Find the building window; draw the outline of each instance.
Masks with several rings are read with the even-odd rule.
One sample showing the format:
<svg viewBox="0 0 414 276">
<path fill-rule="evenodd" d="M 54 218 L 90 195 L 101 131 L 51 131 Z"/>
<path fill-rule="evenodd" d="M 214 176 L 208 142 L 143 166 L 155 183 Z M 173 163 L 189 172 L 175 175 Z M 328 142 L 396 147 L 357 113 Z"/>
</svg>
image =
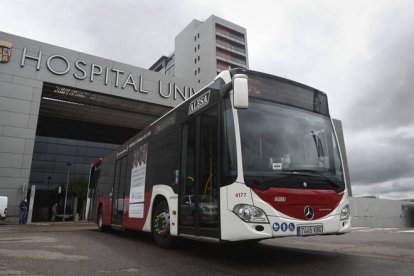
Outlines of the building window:
<svg viewBox="0 0 414 276">
<path fill-rule="evenodd" d="M 197 63 L 197 59 L 195 57 L 194 61 L 195 65 Z"/>
<path fill-rule="evenodd" d="M 198 68 L 198 73 L 200 73 L 200 68 Z"/>
<path fill-rule="evenodd" d="M 198 44 L 198 49 L 200 49 L 200 44 Z"/>
<path fill-rule="evenodd" d="M 194 52 L 198 51 L 197 50 L 196 46 L 194 49 Z"/>
<path fill-rule="evenodd" d="M 200 38 L 200 34 L 198 32 L 197 37 Z"/>
<path fill-rule="evenodd" d="M 195 35 L 194 37 L 194 41 L 196 41 L 197 37 Z"/>
<path fill-rule="evenodd" d="M 200 83 L 200 80 L 198 80 L 198 83 Z"/>
<path fill-rule="evenodd" d="M 198 56 L 198 61 L 200 61 L 200 56 Z"/>
<path fill-rule="evenodd" d="M 197 70 L 195 70 L 195 77 L 197 74 Z"/>
</svg>

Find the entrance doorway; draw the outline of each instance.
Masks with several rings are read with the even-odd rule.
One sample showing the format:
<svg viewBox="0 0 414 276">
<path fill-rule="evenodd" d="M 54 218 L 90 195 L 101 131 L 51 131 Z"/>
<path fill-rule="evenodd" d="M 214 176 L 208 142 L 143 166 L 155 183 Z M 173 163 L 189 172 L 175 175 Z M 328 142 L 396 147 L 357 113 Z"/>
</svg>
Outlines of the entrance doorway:
<svg viewBox="0 0 414 276">
<path fill-rule="evenodd" d="M 219 223 L 220 219 L 219 212 L 219 196 L 218 173 L 219 164 L 218 155 L 218 108 L 216 106 L 183 124 L 182 133 L 182 155 L 181 166 L 182 176 L 179 194 L 180 213 L 179 216 L 179 233 L 219 238 Z"/>
</svg>

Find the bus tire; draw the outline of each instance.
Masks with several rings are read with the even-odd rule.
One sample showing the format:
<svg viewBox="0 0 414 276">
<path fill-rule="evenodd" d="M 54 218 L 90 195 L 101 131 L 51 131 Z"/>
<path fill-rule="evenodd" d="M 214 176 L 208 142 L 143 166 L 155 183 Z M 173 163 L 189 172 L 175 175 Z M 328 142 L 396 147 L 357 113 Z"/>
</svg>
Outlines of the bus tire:
<svg viewBox="0 0 414 276">
<path fill-rule="evenodd" d="M 102 207 L 100 207 L 98 213 L 97 222 L 98 226 L 98 230 L 101 232 L 103 232 L 107 230 L 107 228 L 103 223 L 103 212 Z"/>
<path fill-rule="evenodd" d="M 170 219 L 168 203 L 164 199 L 155 206 L 152 216 L 152 224 L 151 222 L 152 233 L 155 243 L 159 246 L 165 248 L 170 248 L 174 245 L 175 237 L 171 236 L 170 231 Z"/>
</svg>

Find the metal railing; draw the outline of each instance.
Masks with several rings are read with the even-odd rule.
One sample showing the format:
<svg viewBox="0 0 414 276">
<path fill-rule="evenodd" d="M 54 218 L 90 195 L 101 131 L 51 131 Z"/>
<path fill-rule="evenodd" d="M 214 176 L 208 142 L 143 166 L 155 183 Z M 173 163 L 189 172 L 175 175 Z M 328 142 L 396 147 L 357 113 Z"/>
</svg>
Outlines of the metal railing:
<svg viewBox="0 0 414 276">
<path fill-rule="evenodd" d="M 229 56 L 231 57 L 226 56 L 226 57 L 223 56 L 218 53 L 217 54 L 217 58 L 218 58 L 224 61 L 235 63 L 237 63 L 244 66 L 246 65 L 246 61 L 233 57 Z"/>
<path fill-rule="evenodd" d="M 222 42 L 218 40 L 216 40 L 216 44 L 228 50 L 233 50 L 241 54 L 245 54 L 245 49 L 240 47 L 235 46 L 231 44 L 227 44 Z"/>
<path fill-rule="evenodd" d="M 226 37 L 231 39 L 237 41 L 244 43 L 245 43 L 245 41 L 244 37 L 239 36 L 235 35 L 230 32 L 224 30 L 218 29 L 216 29 L 216 34 L 219 34 Z"/>
</svg>

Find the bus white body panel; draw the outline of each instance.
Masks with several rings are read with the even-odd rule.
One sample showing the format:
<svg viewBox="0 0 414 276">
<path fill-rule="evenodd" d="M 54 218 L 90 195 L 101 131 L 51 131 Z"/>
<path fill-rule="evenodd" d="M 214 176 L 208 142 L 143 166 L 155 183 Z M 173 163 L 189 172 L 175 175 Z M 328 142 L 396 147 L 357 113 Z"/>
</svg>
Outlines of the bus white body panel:
<svg viewBox="0 0 414 276">
<path fill-rule="evenodd" d="M 241 220 L 233 211 L 229 210 L 225 210 L 221 209 L 221 239 L 225 241 L 237 241 L 244 240 L 261 239 L 265 239 L 272 238 L 270 224 L 247 223 Z M 264 229 L 263 231 L 258 231 L 254 228 L 259 225 L 263 225 Z"/>
<path fill-rule="evenodd" d="M 170 219 L 170 234 L 174 236 L 178 236 L 178 227 L 177 229 L 178 221 L 178 211 L 177 213 L 178 205 L 178 195 L 174 193 L 174 192 L 170 186 L 160 184 L 158 185 L 154 185 L 153 188 L 151 198 L 151 202 L 148 213 L 145 223 L 143 227 L 143 231 L 151 232 L 151 228 L 152 214 L 154 200 L 157 195 L 163 196 L 167 201 L 169 207 Z M 172 214 L 175 213 L 175 215 Z"/>
<path fill-rule="evenodd" d="M 254 223 L 247 223 L 240 219 L 233 211 L 234 207 L 238 204 L 244 204 L 253 205 L 251 189 L 244 184 L 235 182 L 231 185 L 220 188 L 221 198 L 221 208 L 220 212 L 221 230 L 221 239 L 227 241 L 247 240 L 254 239 L 265 239 L 273 237 L 268 233 L 271 233 L 270 224 L 261 224 L 265 229 L 261 231 L 257 231 L 255 227 L 260 224 Z"/>
<path fill-rule="evenodd" d="M 232 211 L 237 204 L 244 204 L 253 205 L 252 197 L 252 193 L 251 189 L 244 184 L 236 182 L 231 185 L 227 186 L 227 205 L 228 209 Z"/>
</svg>

